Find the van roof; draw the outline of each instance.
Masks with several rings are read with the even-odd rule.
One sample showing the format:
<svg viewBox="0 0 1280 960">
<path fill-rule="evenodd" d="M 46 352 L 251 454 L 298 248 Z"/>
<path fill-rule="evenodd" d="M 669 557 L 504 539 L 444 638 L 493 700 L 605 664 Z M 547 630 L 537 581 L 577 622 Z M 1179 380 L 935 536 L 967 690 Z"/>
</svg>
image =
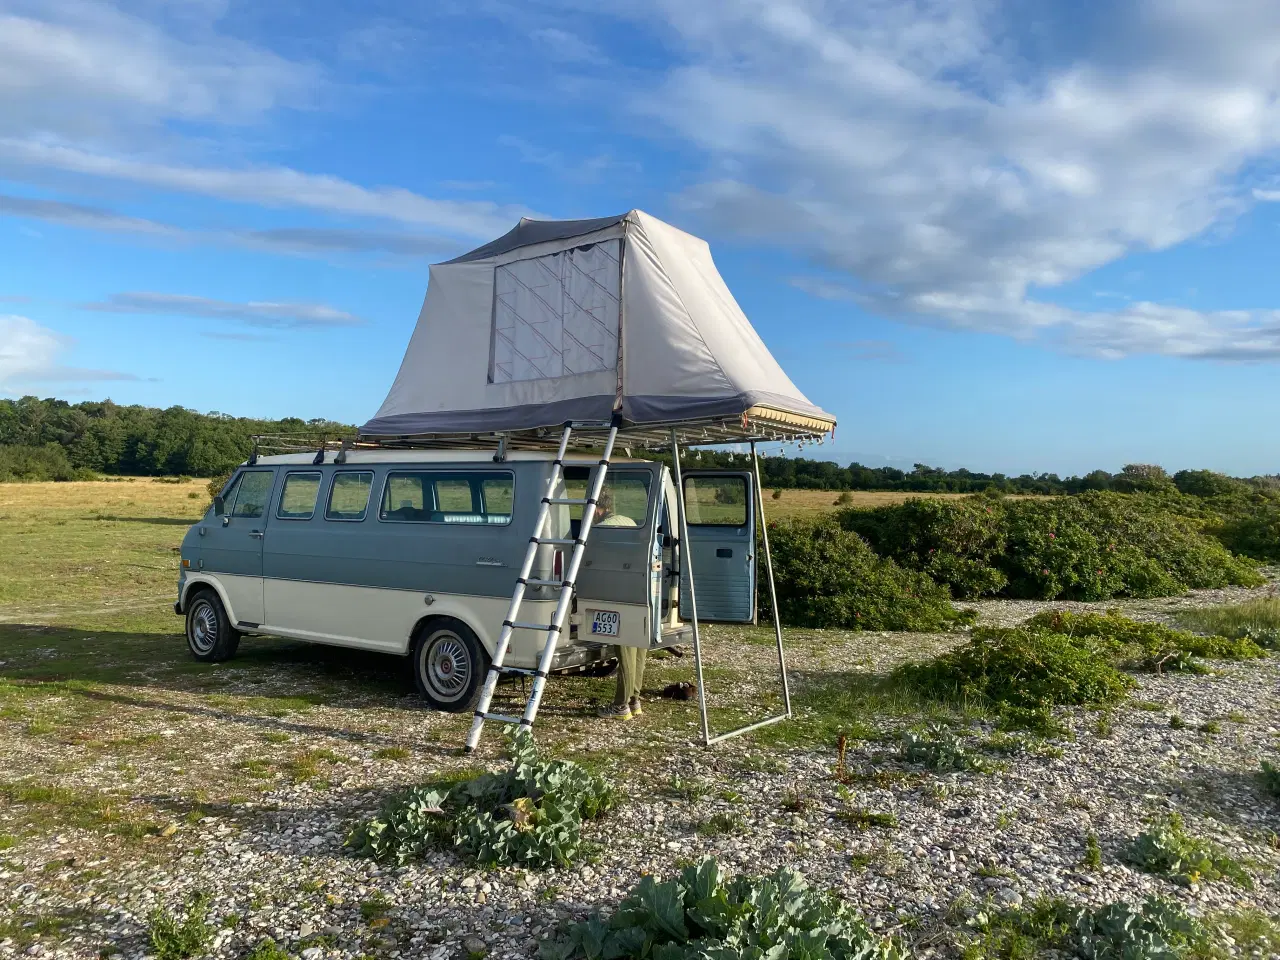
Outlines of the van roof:
<svg viewBox="0 0 1280 960">
<path fill-rule="evenodd" d="M 494 450 L 433 450 L 351 449 L 346 452 L 345 464 L 423 463 L 442 464 L 469 463 L 494 463 Z M 316 456 L 314 452 L 259 456 L 257 465 L 298 464 L 314 464 Z M 508 451 L 505 461 L 552 461 L 556 455 L 553 451 Z M 566 454 L 565 463 L 575 465 L 595 465 L 599 460 L 599 454 Z M 611 466 L 627 463 L 644 463 L 653 462 L 635 458 L 616 458 L 611 459 Z M 326 450 L 322 463 L 333 464 L 338 454 L 338 450 Z"/>
</svg>

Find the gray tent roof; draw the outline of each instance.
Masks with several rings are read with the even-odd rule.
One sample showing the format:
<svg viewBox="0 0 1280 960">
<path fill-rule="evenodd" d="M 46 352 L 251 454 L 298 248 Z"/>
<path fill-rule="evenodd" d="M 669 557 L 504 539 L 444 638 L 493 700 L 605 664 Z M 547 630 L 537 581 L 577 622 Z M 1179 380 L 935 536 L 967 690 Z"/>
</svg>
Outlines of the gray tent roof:
<svg viewBox="0 0 1280 960">
<path fill-rule="evenodd" d="M 589 234 L 621 223 L 629 215 L 624 213 L 616 216 L 590 219 L 549 221 L 522 218 L 516 226 L 503 236 L 469 252 L 446 262 L 451 265 L 485 259 L 507 253 L 518 248 L 548 241 L 568 239 Z"/>
</svg>

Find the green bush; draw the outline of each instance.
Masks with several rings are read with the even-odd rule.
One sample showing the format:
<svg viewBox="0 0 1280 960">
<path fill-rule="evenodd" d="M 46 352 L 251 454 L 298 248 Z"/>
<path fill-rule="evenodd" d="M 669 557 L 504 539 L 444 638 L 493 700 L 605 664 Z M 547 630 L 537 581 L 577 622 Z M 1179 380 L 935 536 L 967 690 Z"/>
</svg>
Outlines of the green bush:
<svg viewBox="0 0 1280 960">
<path fill-rule="evenodd" d="M 1185 884 L 1206 880 L 1226 878 L 1245 888 L 1252 888 L 1252 880 L 1239 863 L 1214 844 L 1188 834 L 1180 816 L 1176 813 L 1163 820 L 1155 822 L 1145 831 L 1137 836 L 1122 852 L 1122 857 L 1145 872 L 1163 876 Z"/>
<path fill-rule="evenodd" d="M 951 603 L 947 591 L 920 572 L 903 569 L 891 560 L 877 556 L 860 536 L 842 528 L 834 517 L 829 515 L 780 521 L 769 528 L 777 584 L 779 609 L 783 622 L 795 626 L 878 630 L 940 631 L 973 619 L 971 614 L 957 610 Z M 767 591 L 761 590 L 762 603 L 767 606 Z"/>
<path fill-rule="evenodd" d="M 997 707 L 1035 708 L 1044 704 L 1059 705 L 1109 704 L 1122 699 L 1134 685 L 1133 679 L 1117 669 L 1108 654 L 1090 639 L 1021 628 L 983 628 L 976 630 L 966 644 L 926 662 L 902 665 L 893 674 L 898 680 L 928 696 L 940 699 L 975 699 Z"/>
<path fill-rule="evenodd" d="M 866 510 L 849 510 L 841 514 L 842 525 L 864 537 L 876 552 L 906 567 L 923 572 L 939 583 L 946 584 L 956 598 L 971 598 L 998 593 L 1007 585 L 1007 578 L 994 564 L 1005 548 L 1005 517 L 1002 501 L 991 496 L 960 499 L 915 498 L 901 504 Z"/>
<path fill-rule="evenodd" d="M 1151 668 L 1162 665 L 1165 670 L 1185 665 L 1185 660 L 1178 655 L 1211 659 L 1241 660 L 1265 657 L 1265 651 L 1249 639 L 1199 635 L 1156 623 L 1135 621 L 1122 615 L 1116 610 L 1109 610 L 1105 614 L 1046 611 L 1031 618 L 1023 624 L 1025 628 L 1093 639 L 1121 665 L 1139 668 Z"/>
<path fill-rule="evenodd" d="M 611 784 L 571 761 L 541 759 L 528 730 L 521 730 L 510 741 L 511 766 L 501 773 L 487 773 L 446 788 L 430 785 L 412 789 L 389 800 L 378 815 L 354 827 L 345 844 L 359 854 L 402 864 L 446 843 L 483 864 L 568 865 L 580 854 L 583 844 L 581 830 L 583 821 L 600 817 L 614 805 L 615 795 Z"/>
<path fill-rule="evenodd" d="M 1264 791 L 1280 801 L 1280 767 L 1266 760 L 1262 760 L 1260 769 L 1259 778 Z"/>
<path fill-rule="evenodd" d="M 51 443 L 44 446 L 0 445 L 0 482 L 33 482 L 93 480 L 97 475 L 91 470 L 72 466 L 64 447 Z"/>
<path fill-rule="evenodd" d="M 762 879 L 742 876 L 727 880 L 713 860 L 686 868 L 677 879 L 661 882 L 645 875 L 608 920 L 598 914 L 571 926 L 561 938 L 542 942 L 539 956 L 545 960 L 740 960 L 803 960 L 904 960 L 905 954 L 899 945 L 876 935 L 855 911 L 832 896 L 810 890 L 799 873 L 784 869 Z"/>
</svg>

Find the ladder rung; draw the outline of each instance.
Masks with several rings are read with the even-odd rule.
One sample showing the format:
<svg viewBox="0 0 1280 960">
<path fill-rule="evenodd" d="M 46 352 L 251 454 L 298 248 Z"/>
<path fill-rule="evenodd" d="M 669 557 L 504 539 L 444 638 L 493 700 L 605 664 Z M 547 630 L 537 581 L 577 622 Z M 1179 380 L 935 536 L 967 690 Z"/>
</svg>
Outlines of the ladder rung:
<svg viewBox="0 0 1280 960">
<path fill-rule="evenodd" d="M 553 545 L 572 546 L 577 544 L 581 541 L 570 538 L 546 538 L 536 537 L 532 540 L 542 545 Z"/>
<path fill-rule="evenodd" d="M 513 629 L 527 629 L 543 631 L 551 631 L 556 629 L 553 624 L 513 621 L 504 622 L 504 626 L 508 625 Z"/>
<path fill-rule="evenodd" d="M 585 505 L 590 501 L 585 498 L 545 498 L 544 502 L 553 505 Z"/>
<path fill-rule="evenodd" d="M 567 581 L 554 579 L 529 578 L 524 582 L 530 586 L 556 587 L 561 588 L 567 585 Z"/>
<path fill-rule="evenodd" d="M 491 720 L 509 724 L 521 724 L 522 718 L 492 713 L 483 714 L 485 720 Z"/>
</svg>

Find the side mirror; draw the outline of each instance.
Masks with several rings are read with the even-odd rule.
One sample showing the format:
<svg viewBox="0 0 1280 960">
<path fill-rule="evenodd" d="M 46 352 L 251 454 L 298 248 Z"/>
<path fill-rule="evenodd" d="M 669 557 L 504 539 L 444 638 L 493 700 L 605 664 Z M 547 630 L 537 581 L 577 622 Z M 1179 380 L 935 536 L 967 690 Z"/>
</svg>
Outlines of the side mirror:
<svg viewBox="0 0 1280 960">
<path fill-rule="evenodd" d="M 216 516 L 220 516 L 224 514 L 225 508 L 225 504 L 222 495 L 216 495 L 213 500 L 214 512 Z"/>
</svg>

